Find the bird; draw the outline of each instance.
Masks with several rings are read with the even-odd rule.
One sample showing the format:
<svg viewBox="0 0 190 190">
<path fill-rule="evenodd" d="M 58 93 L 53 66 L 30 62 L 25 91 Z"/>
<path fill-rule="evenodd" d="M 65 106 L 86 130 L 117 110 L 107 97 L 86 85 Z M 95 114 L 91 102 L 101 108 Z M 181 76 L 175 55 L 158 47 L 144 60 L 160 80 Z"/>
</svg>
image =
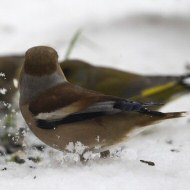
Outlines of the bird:
<svg viewBox="0 0 190 190">
<path fill-rule="evenodd" d="M 137 73 L 126 71 L 122 71 L 115 69 L 107 67 L 94 66 L 88 62 L 78 59 L 70 59 L 60 62 L 60 65 L 67 79 L 71 82 L 79 85 L 86 88 L 115 96 L 118 96 L 124 98 L 129 98 L 132 100 L 147 102 L 152 101 L 157 102 L 161 102 L 165 104 L 184 94 L 190 93 L 190 85 L 187 81 L 187 79 L 190 79 L 190 75 L 189 73 L 182 75 L 177 76 L 167 75 L 144 75 Z M 163 105 L 161 105 L 156 108 L 159 108 Z"/>
<path fill-rule="evenodd" d="M 35 135 L 43 142 L 49 146 L 62 151 L 67 151 L 68 144 L 80 142 L 85 148 L 84 152 L 89 151 L 102 153 L 110 150 L 110 147 L 126 140 L 132 130 L 150 125 L 154 123 L 162 120 L 178 118 L 183 116 L 185 112 L 173 112 L 165 113 L 157 111 L 149 110 L 149 107 L 153 106 L 153 103 L 145 103 L 145 104 L 114 96 L 108 95 L 95 91 L 93 91 L 71 83 L 67 80 L 58 62 L 58 55 L 55 49 L 47 46 L 36 46 L 27 50 L 25 54 L 25 60 L 21 70 L 19 81 L 19 87 L 20 95 L 19 104 L 22 115 L 28 126 Z"/>
</svg>

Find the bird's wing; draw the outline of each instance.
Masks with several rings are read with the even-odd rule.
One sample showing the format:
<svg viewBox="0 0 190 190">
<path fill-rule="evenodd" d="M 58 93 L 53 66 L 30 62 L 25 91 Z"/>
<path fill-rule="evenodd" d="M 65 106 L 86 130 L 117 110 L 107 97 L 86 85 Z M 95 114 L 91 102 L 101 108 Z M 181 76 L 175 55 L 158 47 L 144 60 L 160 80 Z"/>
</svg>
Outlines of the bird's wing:
<svg viewBox="0 0 190 190">
<path fill-rule="evenodd" d="M 61 112 L 62 117 L 72 114 L 76 112 L 82 111 L 97 103 L 102 102 L 108 102 L 108 100 L 104 100 L 105 98 L 106 97 L 101 94 L 97 93 L 96 92 L 84 89 L 78 86 L 75 86 L 67 82 L 68 83 L 63 83 L 52 88 L 41 94 L 37 97 L 31 102 L 30 101 L 29 109 L 32 113 L 32 114 L 36 116 L 40 114 L 41 113 L 55 113 L 55 115 L 59 114 Z M 109 100 L 110 104 L 111 102 L 111 97 Z"/>
<path fill-rule="evenodd" d="M 143 104 L 111 96 L 106 96 L 102 94 L 93 91 L 87 90 L 77 86 L 75 86 L 69 83 L 63 83 L 49 90 L 37 97 L 30 103 L 29 108 L 37 122 L 37 126 L 43 128 L 53 128 L 66 123 L 71 123 L 91 119 L 105 115 L 115 114 L 119 112 L 140 112 L 148 115 L 155 116 L 163 117 L 164 113 L 152 111 L 149 111 Z"/>
<path fill-rule="evenodd" d="M 79 120 L 76 118 L 90 118 L 95 117 L 106 114 L 114 114 L 120 111 L 125 111 L 140 110 L 143 106 L 139 103 L 133 102 L 115 97 L 111 96 L 106 96 L 102 94 L 92 91 L 84 89 L 78 86 L 75 86 L 69 83 L 63 83 L 59 85 L 50 89 L 44 93 L 35 98 L 29 105 L 29 109 L 32 113 L 36 119 L 47 120 L 59 120 L 65 118 L 69 119 L 72 115 L 72 119 Z"/>
</svg>

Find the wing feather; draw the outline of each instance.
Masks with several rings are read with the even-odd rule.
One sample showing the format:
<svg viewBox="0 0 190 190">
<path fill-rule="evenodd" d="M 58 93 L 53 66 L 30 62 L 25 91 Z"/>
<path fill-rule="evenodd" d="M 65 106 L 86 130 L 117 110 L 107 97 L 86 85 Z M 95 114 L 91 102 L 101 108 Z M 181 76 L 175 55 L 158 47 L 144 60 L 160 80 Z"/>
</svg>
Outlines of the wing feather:
<svg viewBox="0 0 190 190">
<path fill-rule="evenodd" d="M 77 86 L 75 86 L 69 83 L 64 83 L 50 89 L 44 93 L 34 99 L 34 101 L 30 103 L 29 108 L 36 120 L 39 127 L 44 128 L 50 128 L 55 127 L 61 124 L 68 123 L 76 122 L 88 119 L 92 119 L 100 116 L 107 115 L 115 114 L 119 112 L 125 111 L 134 111 L 144 113 L 149 115 L 159 113 L 161 112 L 153 112 L 148 110 L 143 104 L 136 102 L 112 96 L 107 96 L 93 91 L 87 90 Z"/>
</svg>

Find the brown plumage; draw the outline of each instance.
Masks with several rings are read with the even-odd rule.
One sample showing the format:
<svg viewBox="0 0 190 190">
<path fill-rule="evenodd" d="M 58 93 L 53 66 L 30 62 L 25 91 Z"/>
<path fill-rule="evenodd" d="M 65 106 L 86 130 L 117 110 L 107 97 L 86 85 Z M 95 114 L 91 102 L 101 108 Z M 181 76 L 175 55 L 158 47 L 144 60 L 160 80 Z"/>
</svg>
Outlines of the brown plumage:
<svg viewBox="0 0 190 190">
<path fill-rule="evenodd" d="M 31 48 L 27 51 L 25 61 L 20 78 L 20 108 L 23 116 L 28 125 L 35 135 L 39 137 L 44 142 L 50 146 L 60 150 L 65 150 L 67 145 L 71 142 L 75 143 L 79 141 L 88 147 L 86 149 L 95 151 L 97 146 L 101 147 L 98 151 L 107 150 L 112 145 L 122 141 L 127 137 L 130 131 L 138 127 L 143 127 L 165 119 L 181 117 L 182 112 L 170 113 L 164 113 L 155 111 L 151 111 L 144 105 L 140 103 L 127 100 L 122 98 L 106 95 L 77 86 L 72 84 L 67 81 L 57 62 L 56 51 L 49 47 L 41 46 Z M 48 56 L 50 59 L 46 60 Z M 38 65 L 35 64 L 37 60 Z"/>
<path fill-rule="evenodd" d="M 28 72 L 33 75 L 43 75 L 44 73 L 49 74 L 50 74 L 56 71 L 57 67 L 56 66 L 56 61 L 58 58 L 57 52 L 55 52 L 53 48 L 48 48 L 48 50 L 45 50 L 45 52 L 43 48 L 38 47 L 34 49 L 33 50 L 31 54 L 31 51 L 27 51 L 25 57 L 25 62 L 27 62 L 27 64 L 24 64 L 24 68 L 25 72 Z M 41 56 L 45 54 L 47 54 L 43 57 Z M 47 51 L 49 52 L 47 53 L 46 53 Z M 48 64 L 48 68 L 47 66 Z"/>
</svg>

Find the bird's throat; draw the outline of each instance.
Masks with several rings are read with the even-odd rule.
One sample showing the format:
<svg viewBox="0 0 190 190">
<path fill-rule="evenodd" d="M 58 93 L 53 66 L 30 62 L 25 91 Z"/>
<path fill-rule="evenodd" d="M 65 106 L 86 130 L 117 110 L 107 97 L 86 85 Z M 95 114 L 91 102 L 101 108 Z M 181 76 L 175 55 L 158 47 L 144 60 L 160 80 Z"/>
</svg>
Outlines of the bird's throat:
<svg viewBox="0 0 190 190">
<path fill-rule="evenodd" d="M 29 102 L 35 97 L 46 90 L 55 86 L 61 83 L 67 82 L 66 78 L 65 78 L 61 75 L 60 74 L 55 72 L 56 73 L 50 74 L 52 75 L 35 76 L 27 74 L 23 74 L 23 75 L 20 80 L 20 104 L 25 104 L 23 103 Z"/>
</svg>

